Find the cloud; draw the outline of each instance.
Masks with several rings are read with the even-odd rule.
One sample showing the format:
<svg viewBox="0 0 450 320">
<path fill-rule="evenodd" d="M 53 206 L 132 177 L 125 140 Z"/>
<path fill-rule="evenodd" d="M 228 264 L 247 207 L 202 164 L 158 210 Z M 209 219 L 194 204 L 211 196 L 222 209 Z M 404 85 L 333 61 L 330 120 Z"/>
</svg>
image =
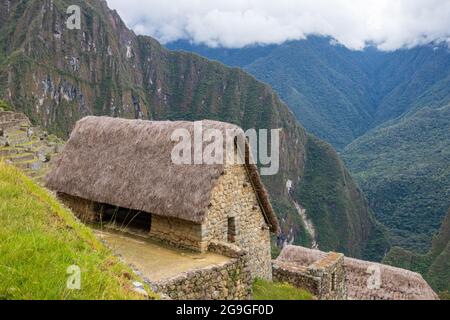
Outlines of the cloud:
<svg viewBox="0 0 450 320">
<path fill-rule="evenodd" d="M 275 44 L 290 40 L 303 39 L 309 35 L 322 35 L 332 37 L 350 49 L 362 49 L 369 44 L 375 45 L 382 50 L 393 50 L 404 47 L 411 47 L 436 41 L 450 41 L 450 0 L 444 0 L 230 0 L 172 0 L 168 1 L 154 0 L 108 0 L 109 6 L 118 11 L 128 25 L 138 33 L 152 36 L 164 43 L 180 39 L 187 39 L 214 47 L 219 46 L 236 48 L 254 44 Z"/>
</svg>

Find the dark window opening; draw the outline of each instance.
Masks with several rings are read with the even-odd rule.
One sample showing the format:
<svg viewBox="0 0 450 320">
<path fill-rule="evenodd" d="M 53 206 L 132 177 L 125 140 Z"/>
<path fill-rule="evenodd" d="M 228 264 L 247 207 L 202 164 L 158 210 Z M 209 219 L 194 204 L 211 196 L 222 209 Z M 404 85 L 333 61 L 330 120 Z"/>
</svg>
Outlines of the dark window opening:
<svg viewBox="0 0 450 320">
<path fill-rule="evenodd" d="M 105 204 L 97 204 L 95 207 L 95 211 L 100 213 L 100 224 L 113 224 L 117 228 L 121 229 L 123 228 L 132 229 L 143 232 L 150 232 L 151 226 L 151 214 L 145 212 L 123 208 Z"/>
<path fill-rule="evenodd" d="M 236 233 L 237 235 L 236 228 L 236 224 L 235 217 L 229 217 L 228 220 L 228 242 L 230 243 L 234 243 L 236 240 Z"/>
<path fill-rule="evenodd" d="M 336 289 L 336 274 L 334 273 L 332 273 L 331 278 L 331 291 L 335 291 Z"/>
</svg>

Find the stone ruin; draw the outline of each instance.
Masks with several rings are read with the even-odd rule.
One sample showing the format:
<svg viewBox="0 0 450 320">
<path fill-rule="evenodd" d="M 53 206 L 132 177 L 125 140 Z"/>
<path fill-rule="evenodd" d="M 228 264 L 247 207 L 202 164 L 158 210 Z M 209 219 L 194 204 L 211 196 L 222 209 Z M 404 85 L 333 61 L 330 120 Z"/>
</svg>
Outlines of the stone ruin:
<svg viewBox="0 0 450 320">
<path fill-rule="evenodd" d="M 53 158 L 61 151 L 64 145 L 63 141 L 54 136 L 49 134 L 40 128 L 32 125 L 26 114 L 0 110 L 0 159 L 21 169 L 26 174 L 38 182 L 43 182 L 45 176 L 49 169 L 49 161 Z"/>
</svg>

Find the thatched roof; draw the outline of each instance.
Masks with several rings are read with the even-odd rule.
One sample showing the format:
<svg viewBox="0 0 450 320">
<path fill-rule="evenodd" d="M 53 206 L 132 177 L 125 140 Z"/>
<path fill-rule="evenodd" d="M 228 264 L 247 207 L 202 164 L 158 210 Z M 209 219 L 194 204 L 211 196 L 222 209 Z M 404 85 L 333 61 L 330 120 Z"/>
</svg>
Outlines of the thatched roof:
<svg viewBox="0 0 450 320">
<path fill-rule="evenodd" d="M 344 257 L 344 265 L 346 272 L 346 282 L 348 294 L 348 298 L 354 300 L 433 300 L 438 298 L 436 294 L 423 278 L 420 274 L 406 270 L 378 263 L 371 262 Z M 317 261 L 325 257 L 327 253 L 320 251 L 297 246 L 286 246 L 276 260 L 278 262 L 294 263 L 300 266 L 308 266 Z M 380 268 L 381 274 L 381 287 L 378 289 L 369 289 L 367 285 L 367 281 L 370 275 L 368 271 L 369 266 L 375 266 Z"/>
<path fill-rule="evenodd" d="M 187 129 L 193 137 L 194 123 L 182 121 L 164 121 L 160 122 L 99 117 L 86 117 L 77 123 L 60 157 L 53 165 L 52 171 L 47 177 L 47 186 L 55 191 L 101 203 L 106 203 L 117 206 L 200 223 L 204 221 L 211 198 L 211 193 L 219 178 L 224 172 L 225 165 L 175 165 L 171 159 L 171 153 L 177 142 L 170 141 L 173 130 L 182 128 Z M 279 227 L 266 190 L 263 185 L 255 165 L 247 164 L 246 167 L 268 224 L 273 232 L 278 232 Z M 235 125 L 213 121 L 202 121 L 203 129 L 232 130 L 243 135 L 242 130 Z"/>
</svg>

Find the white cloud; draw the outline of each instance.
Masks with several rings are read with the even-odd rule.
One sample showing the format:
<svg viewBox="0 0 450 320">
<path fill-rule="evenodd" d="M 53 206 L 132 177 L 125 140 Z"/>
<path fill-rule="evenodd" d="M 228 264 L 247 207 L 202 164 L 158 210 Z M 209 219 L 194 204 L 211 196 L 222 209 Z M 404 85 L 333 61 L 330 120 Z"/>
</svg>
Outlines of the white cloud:
<svg viewBox="0 0 450 320">
<path fill-rule="evenodd" d="M 128 25 L 140 34 L 151 35 L 164 43 L 183 38 L 211 46 L 240 47 L 253 44 L 281 43 L 287 40 L 302 39 L 311 34 L 318 34 L 332 37 L 350 49 L 362 49 L 369 43 L 376 44 L 381 50 L 392 50 L 404 47 L 410 47 L 435 41 L 449 41 L 450 37 L 450 0 L 225 0 L 172 0 L 168 1 L 154 0 L 108 0 L 109 6 L 118 11 Z"/>
</svg>

